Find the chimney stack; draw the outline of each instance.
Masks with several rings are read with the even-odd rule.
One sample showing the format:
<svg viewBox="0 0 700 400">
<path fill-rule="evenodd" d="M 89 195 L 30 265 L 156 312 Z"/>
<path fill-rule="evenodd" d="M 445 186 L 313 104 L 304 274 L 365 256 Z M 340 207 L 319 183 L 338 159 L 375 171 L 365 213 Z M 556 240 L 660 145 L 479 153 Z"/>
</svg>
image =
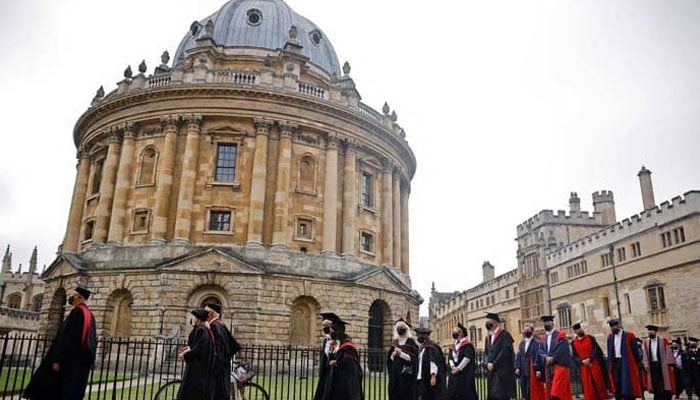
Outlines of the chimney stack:
<svg viewBox="0 0 700 400">
<path fill-rule="evenodd" d="M 487 282 L 494 279 L 495 277 L 495 266 L 491 265 L 489 261 L 485 261 L 482 265 L 483 282 Z"/>
<path fill-rule="evenodd" d="M 641 190 L 643 205 L 645 211 L 655 207 L 655 202 L 653 189 L 651 177 L 651 171 L 642 166 L 642 167 L 638 174 Z"/>
<path fill-rule="evenodd" d="M 570 209 L 570 213 L 573 214 L 581 211 L 580 198 L 579 198 L 577 193 L 575 192 L 571 192 L 569 201 Z"/>
<path fill-rule="evenodd" d="M 614 199 L 612 191 L 601 190 L 603 191 L 592 193 L 594 211 L 598 213 L 602 214 L 602 224 L 607 225 L 611 225 L 616 223 L 616 216 Z"/>
</svg>

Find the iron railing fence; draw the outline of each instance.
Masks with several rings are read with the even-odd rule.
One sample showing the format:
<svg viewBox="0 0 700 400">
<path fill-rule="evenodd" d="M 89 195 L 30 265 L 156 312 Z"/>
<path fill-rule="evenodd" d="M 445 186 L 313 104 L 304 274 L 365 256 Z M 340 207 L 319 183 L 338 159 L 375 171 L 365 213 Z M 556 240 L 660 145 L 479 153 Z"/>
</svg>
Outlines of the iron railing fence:
<svg viewBox="0 0 700 400">
<path fill-rule="evenodd" d="M 157 390 L 167 382 L 181 377 L 185 364 L 176 356 L 185 343 L 183 339 L 136 339 L 102 338 L 98 341 L 97 358 L 89 378 L 85 399 L 94 400 L 152 400 Z M 245 345 L 237 357 L 256 372 L 254 382 L 262 386 L 269 394 L 271 400 L 312 400 L 318 379 L 320 347 Z M 19 399 L 22 391 L 27 385 L 33 373 L 50 347 L 52 338 L 32 335 L 0 337 L 0 399 Z M 379 349 L 360 349 L 360 356 L 364 372 L 363 387 L 366 400 L 388 400 L 386 391 L 388 382 L 385 370 L 387 350 Z M 480 400 L 487 398 L 486 370 L 482 353 L 478 353 L 475 362 L 477 366 L 476 385 Z M 573 367 L 571 375 L 573 394 L 581 398 L 581 387 L 578 369 Z M 521 398 L 519 387 L 517 397 Z"/>
</svg>

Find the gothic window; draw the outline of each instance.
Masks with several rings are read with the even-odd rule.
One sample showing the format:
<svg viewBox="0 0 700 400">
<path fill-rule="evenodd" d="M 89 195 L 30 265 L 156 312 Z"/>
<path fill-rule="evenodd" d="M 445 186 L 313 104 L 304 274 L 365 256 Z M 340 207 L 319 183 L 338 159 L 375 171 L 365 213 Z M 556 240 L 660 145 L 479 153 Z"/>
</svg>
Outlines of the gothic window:
<svg viewBox="0 0 700 400">
<path fill-rule="evenodd" d="M 649 311 L 660 311 L 666 309 L 665 299 L 664 288 L 663 286 L 652 286 L 647 288 L 647 295 Z"/>
<path fill-rule="evenodd" d="M 7 307 L 13 309 L 19 309 L 21 306 L 22 297 L 20 293 L 11 293 L 7 298 Z"/>
<path fill-rule="evenodd" d="M 32 300 L 32 303 L 31 307 L 32 311 L 36 312 L 40 312 L 43 304 L 43 295 L 35 295 Z"/>
<path fill-rule="evenodd" d="M 232 232 L 232 224 L 231 211 L 223 210 L 210 210 L 209 216 L 208 231 L 213 232 Z"/>
<path fill-rule="evenodd" d="M 565 329 L 570 328 L 572 324 L 571 313 L 571 305 L 560 305 L 557 309 L 561 328 Z"/>
<path fill-rule="evenodd" d="M 374 235 L 369 232 L 361 231 L 360 236 L 360 249 L 362 252 L 374 254 Z"/>
<path fill-rule="evenodd" d="M 95 220 L 90 220 L 85 223 L 83 239 L 84 241 L 88 241 L 93 240 L 93 239 Z"/>
<path fill-rule="evenodd" d="M 217 143 L 217 154 L 216 163 L 215 180 L 221 182 L 234 182 L 237 151 L 237 144 L 221 143 Z"/>
<path fill-rule="evenodd" d="M 155 183 L 155 174 L 157 162 L 157 153 L 155 148 L 149 146 L 144 149 L 141 154 L 139 165 L 139 173 L 137 181 L 137 185 L 149 185 Z"/>
<path fill-rule="evenodd" d="M 373 175 L 367 172 L 362 172 L 361 177 L 361 206 L 365 208 L 372 208 L 374 203 L 373 194 Z"/>
<path fill-rule="evenodd" d="M 103 169 L 104 159 L 100 159 L 94 163 L 93 168 L 92 179 L 91 194 L 95 194 L 99 193 L 101 185 L 102 175 Z"/>
</svg>

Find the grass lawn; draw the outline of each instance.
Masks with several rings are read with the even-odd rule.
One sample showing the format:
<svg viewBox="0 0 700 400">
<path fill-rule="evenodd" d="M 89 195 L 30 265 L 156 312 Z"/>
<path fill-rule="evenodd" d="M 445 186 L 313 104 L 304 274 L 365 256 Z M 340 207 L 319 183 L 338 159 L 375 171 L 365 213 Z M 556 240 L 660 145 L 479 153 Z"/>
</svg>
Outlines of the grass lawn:
<svg viewBox="0 0 700 400">
<path fill-rule="evenodd" d="M 32 374 L 32 370 L 29 368 L 3 368 L 0 372 L 0 393 L 6 394 L 9 393 L 15 393 L 24 389 L 28 384 Z M 107 373 L 109 374 L 96 374 L 91 377 L 90 382 L 92 384 L 126 380 L 131 378 L 129 375 Z"/>
</svg>

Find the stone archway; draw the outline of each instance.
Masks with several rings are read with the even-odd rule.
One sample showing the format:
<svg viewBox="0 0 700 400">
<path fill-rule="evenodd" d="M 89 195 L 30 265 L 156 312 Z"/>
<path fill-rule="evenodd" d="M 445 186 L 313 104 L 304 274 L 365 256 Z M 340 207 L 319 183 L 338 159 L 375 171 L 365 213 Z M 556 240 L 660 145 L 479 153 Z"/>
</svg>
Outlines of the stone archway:
<svg viewBox="0 0 700 400">
<path fill-rule="evenodd" d="M 371 371 L 382 371 L 384 366 L 384 361 L 383 351 L 390 345 L 392 338 L 392 329 L 391 312 L 387 303 L 382 300 L 375 300 L 370 307 L 368 315 L 368 339 L 367 343 L 369 359 L 368 360 L 369 367 Z"/>
<path fill-rule="evenodd" d="M 320 306 L 318 302 L 315 298 L 307 296 L 300 296 L 294 300 L 291 307 L 290 320 L 290 325 L 289 344 L 294 345 L 310 346 L 316 343 L 316 339 L 320 334 L 320 328 L 317 317 L 320 312 Z"/>
<path fill-rule="evenodd" d="M 222 311 L 221 318 L 232 330 L 233 316 L 230 310 L 229 294 L 225 289 L 218 285 L 200 285 L 191 291 L 186 304 L 186 310 L 183 319 L 184 327 L 189 325 L 190 311 L 197 308 L 203 308 L 205 304 L 211 302 L 219 304 L 222 306 Z"/>
</svg>

